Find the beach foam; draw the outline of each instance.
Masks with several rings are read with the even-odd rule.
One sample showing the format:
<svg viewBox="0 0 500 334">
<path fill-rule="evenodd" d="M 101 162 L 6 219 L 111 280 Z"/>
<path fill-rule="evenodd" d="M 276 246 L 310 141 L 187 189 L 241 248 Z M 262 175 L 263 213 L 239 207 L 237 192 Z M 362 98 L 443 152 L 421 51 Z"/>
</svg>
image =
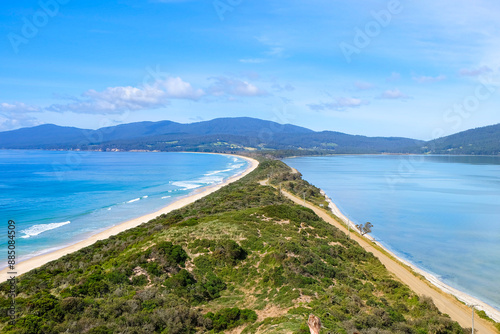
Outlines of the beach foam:
<svg viewBox="0 0 500 334">
<path fill-rule="evenodd" d="M 244 164 L 240 163 L 242 164 L 232 164 L 228 167 L 230 167 L 230 170 L 232 170 L 240 168 L 244 166 Z"/>
<path fill-rule="evenodd" d="M 172 185 L 182 188 L 181 190 L 188 190 L 197 188 L 203 186 L 193 181 L 179 181 L 177 182 L 173 182 Z"/>
<path fill-rule="evenodd" d="M 201 178 L 190 181 L 177 181 L 172 183 L 172 185 L 182 188 L 179 190 L 189 190 L 198 188 L 209 185 L 220 183 L 222 183 L 224 179 L 223 177 L 216 176 L 210 175 L 212 176 L 207 176 L 205 173 L 205 176 Z"/>
<path fill-rule="evenodd" d="M 36 236 L 44 232 L 55 229 L 60 227 L 71 223 L 70 221 L 66 221 L 66 222 L 57 223 L 43 224 L 34 225 L 31 227 L 21 231 L 19 232 L 26 234 L 20 238 L 28 238 L 34 236 Z"/>
<path fill-rule="evenodd" d="M 138 198 L 131 200 L 125 203 L 131 203 L 135 202 L 140 201 L 141 198 Z"/>
<path fill-rule="evenodd" d="M 206 176 L 210 176 L 225 172 L 228 172 L 233 170 L 233 168 L 229 168 L 231 169 L 219 170 L 218 170 L 206 173 L 207 174 L 203 174 Z"/>
</svg>

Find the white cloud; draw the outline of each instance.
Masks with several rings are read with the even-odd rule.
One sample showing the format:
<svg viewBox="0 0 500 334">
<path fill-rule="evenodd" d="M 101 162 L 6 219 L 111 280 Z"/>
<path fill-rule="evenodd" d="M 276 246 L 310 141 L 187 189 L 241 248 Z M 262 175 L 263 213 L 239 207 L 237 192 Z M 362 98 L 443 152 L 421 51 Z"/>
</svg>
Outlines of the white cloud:
<svg viewBox="0 0 500 334">
<path fill-rule="evenodd" d="M 202 97 L 206 93 L 201 89 L 194 89 L 191 84 L 183 81 L 179 76 L 175 78 L 169 78 L 162 81 L 158 81 L 156 85 L 161 88 L 165 91 L 167 97 L 175 99 L 184 99 L 197 100 Z"/>
<path fill-rule="evenodd" d="M 44 123 L 35 118 L 24 114 L 16 115 L 6 115 L 0 112 L 0 131 L 5 131 L 12 130 L 25 127 L 30 127 L 40 125 Z"/>
<path fill-rule="evenodd" d="M 447 77 L 444 75 L 439 75 L 434 77 L 430 76 L 414 76 L 412 79 L 417 82 L 420 83 L 432 83 L 442 81 L 446 79 Z"/>
<path fill-rule="evenodd" d="M 5 113 L 20 113 L 37 112 L 41 111 L 41 109 L 35 106 L 26 105 L 25 103 L 20 102 L 16 102 L 12 104 L 6 103 L 0 103 L 0 112 Z"/>
<path fill-rule="evenodd" d="M 493 72 L 493 71 L 490 67 L 486 66 L 483 66 L 478 68 L 472 69 L 461 69 L 459 73 L 460 73 L 461 76 L 475 77 L 489 73 Z"/>
<path fill-rule="evenodd" d="M 380 95 L 379 98 L 384 99 L 408 99 L 409 97 L 408 95 L 404 94 L 398 89 L 397 88 L 392 90 L 387 90 Z"/>
<path fill-rule="evenodd" d="M 42 124 L 42 123 L 32 116 L 28 115 L 28 113 L 39 112 L 42 110 L 37 107 L 24 104 L 20 102 L 16 102 L 12 104 L 8 103 L 0 103 L 0 131 L 5 131 L 19 128 L 24 127 L 34 126 Z"/>
<path fill-rule="evenodd" d="M 195 89 L 188 83 L 177 77 L 175 78 L 171 77 L 164 80 L 156 81 L 153 85 L 149 85 L 139 88 L 130 86 L 122 87 L 109 87 L 102 91 L 90 90 L 82 94 L 83 99 L 77 99 L 76 102 L 65 104 L 54 104 L 47 108 L 49 111 L 62 112 L 68 111 L 78 113 L 95 113 L 104 114 L 121 113 L 125 111 L 132 111 L 165 107 L 169 104 L 169 99 L 180 99 L 197 100 L 206 94 L 202 89 Z"/>
<path fill-rule="evenodd" d="M 206 90 L 212 95 L 217 96 L 223 96 L 227 95 L 232 96 L 239 96 L 248 97 L 265 96 L 270 94 L 267 91 L 263 90 L 252 84 L 245 81 L 239 79 L 220 76 L 220 77 L 211 78 L 216 82 Z"/>
<path fill-rule="evenodd" d="M 308 106 L 311 110 L 316 111 L 332 110 L 339 111 L 344 111 L 350 108 L 357 108 L 363 105 L 369 104 L 369 102 L 365 100 L 357 98 L 347 97 L 341 97 L 334 100 L 336 101 L 324 103 L 326 102 L 315 104 L 308 104 Z"/>
</svg>

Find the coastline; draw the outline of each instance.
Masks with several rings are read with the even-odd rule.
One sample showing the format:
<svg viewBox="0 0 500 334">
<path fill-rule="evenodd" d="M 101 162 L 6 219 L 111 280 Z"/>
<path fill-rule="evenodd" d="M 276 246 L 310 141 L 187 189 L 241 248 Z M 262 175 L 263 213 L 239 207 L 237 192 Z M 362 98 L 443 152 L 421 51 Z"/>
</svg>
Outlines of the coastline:
<svg viewBox="0 0 500 334">
<path fill-rule="evenodd" d="M 37 268 L 47 263 L 91 245 L 100 240 L 106 239 L 129 229 L 136 227 L 163 214 L 166 214 L 174 210 L 179 209 L 198 200 L 247 175 L 258 167 L 259 163 L 257 160 L 245 156 L 229 154 L 223 154 L 237 157 L 245 160 L 250 163 L 246 170 L 227 179 L 223 183 L 212 185 L 195 190 L 191 194 L 181 198 L 165 207 L 155 212 L 138 217 L 118 224 L 96 234 L 90 236 L 86 239 L 65 247 L 21 261 L 23 262 L 16 263 L 15 270 L 17 277 L 27 272 Z M 6 281 L 10 276 L 8 267 L 0 271 L 0 282 Z"/>
<path fill-rule="evenodd" d="M 484 311 L 490 318 L 497 322 L 500 322 L 500 311 L 494 308 L 488 304 L 482 301 L 448 285 L 441 281 L 435 276 L 427 272 L 398 256 L 384 246 L 369 235 L 365 235 L 364 237 L 377 245 L 397 261 L 408 267 L 417 274 L 421 275 L 430 283 L 441 291 L 454 297 L 468 306 L 474 305 L 475 309 Z M 326 194 L 322 189 L 321 192 L 325 197 L 329 204 L 329 208 L 332 213 L 340 219 L 351 229 L 360 234 L 360 232 L 356 226 L 344 215 L 333 201 Z"/>
</svg>

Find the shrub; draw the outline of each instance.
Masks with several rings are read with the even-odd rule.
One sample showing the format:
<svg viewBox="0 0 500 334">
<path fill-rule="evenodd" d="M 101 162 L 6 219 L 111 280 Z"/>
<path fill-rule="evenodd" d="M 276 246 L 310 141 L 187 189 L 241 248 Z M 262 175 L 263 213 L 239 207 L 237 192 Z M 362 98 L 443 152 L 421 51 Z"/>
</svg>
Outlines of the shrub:
<svg viewBox="0 0 500 334">
<path fill-rule="evenodd" d="M 139 276 L 134 276 L 132 279 L 131 284 L 135 286 L 145 286 L 147 283 L 148 285 L 148 280 L 146 276 L 147 275 L 137 275 Z"/>
<path fill-rule="evenodd" d="M 16 324 L 16 327 L 21 329 L 23 334 L 40 334 L 44 333 L 43 330 L 43 325 L 45 321 L 40 317 L 33 315 L 28 315 L 18 320 Z"/>
<path fill-rule="evenodd" d="M 95 327 L 88 331 L 89 334 L 113 334 L 113 331 L 107 327 L 103 325 L 104 326 L 101 326 Z"/>
<path fill-rule="evenodd" d="M 107 280 L 111 283 L 114 284 L 127 284 L 130 282 L 127 276 L 123 273 L 115 271 L 112 271 L 106 275 Z"/>
<path fill-rule="evenodd" d="M 188 258 L 187 253 L 183 250 L 181 246 L 177 245 L 174 245 L 170 242 L 162 242 L 157 244 L 155 248 L 157 249 L 159 254 L 163 256 L 166 261 L 171 264 L 178 264 L 184 266 L 185 262 Z"/>
<path fill-rule="evenodd" d="M 74 297 L 66 297 L 68 298 L 64 298 L 61 302 L 61 307 L 63 311 L 70 313 L 75 313 L 83 311 L 85 304 L 82 298 Z"/>
<path fill-rule="evenodd" d="M 227 264 L 231 265 L 235 265 L 238 260 L 243 260 L 247 257 L 247 253 L 239 244 L 232 240 L 223 240 L 218 242 L 213 253 L 213 257 L 218 260 L 220 260 Z"/>
<path fill-rule="evenodd" d="M 238 308 L 226 308 L 221 310 L 216 313 L 209 312 L 206 317 L 212 320 L 212 326 L 215 331 L 221 331 L 234 328 L 248 322 L 252 323 L 257 320 L 257 315 L 254 310 L 245 309 L 241 310 Z"/>
<path fill-rule="evenodd" d="M 43 293 L 38 293 L 34 295 L 31 299 L 35 301 L 27 303 L 34 309 L 34 314 L 38 316 L 43 316 L 56 307 L 59 303 L 56 297 L 48 293 L 42 292 Z"/>
<path fill-rule="evenodd" d="M 196 283 L 196 281 L 192 275 L 187 270 L 183 269 L 180 272 L 167 279 L 165 283 L 165 286 L 172 289 L 181 288 L 183 288 Z"/>
</svg>

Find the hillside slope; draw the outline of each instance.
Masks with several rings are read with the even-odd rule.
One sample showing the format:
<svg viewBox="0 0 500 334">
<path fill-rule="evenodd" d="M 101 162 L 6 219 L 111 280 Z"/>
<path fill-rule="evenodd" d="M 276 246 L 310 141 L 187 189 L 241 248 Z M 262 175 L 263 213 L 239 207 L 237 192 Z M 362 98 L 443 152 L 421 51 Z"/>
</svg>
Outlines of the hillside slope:
<svg viewBox="0 0 500 334">
<path fill-rule="evenodd" d="M 381 263 L 344 234 L 320 218 L 311 210 L 297 205 L 280 195 L 274 188 L 257 183 L 271 173 L 280 174 L 296 189 L 302 189 L 311 200 L 319 203 L 324 201 L 318 189 L 301 180 L 299 174 L 291 174 L 289 168 L 280 162 L 265 161 L 253 172 L 244 178 L 188 206 L 57 260 L 19 278 L 17 305 L 19 319 L 15 326 L 9 326 L 5 311 L 1 313 L 1 333 L 165 333 L 225 332 L 237 327 L 240 333 L 307 333 L 306 320 L 311 312 L 321 318 L 326 332 L 351 334 L 354 330 L 363 333 L 467 333 L 459 325 L 440 313 L 428 298 L 416 296 L 408 287 L 393 279 Z M 0 304 L 3 310 L 11 305 L 7 296 L 10 286 L 5 283 L 0 286 Z"/>
<path fill-rule="evenodd" d="M 434 154 L 456 154 L 479 155 L 500 155 L 500 124 L 493 125 L 469 130 L 445 137 L 434 140 L 426 143 L 425 147 L 423 148 L 424 152 Z"/>
</svg>

